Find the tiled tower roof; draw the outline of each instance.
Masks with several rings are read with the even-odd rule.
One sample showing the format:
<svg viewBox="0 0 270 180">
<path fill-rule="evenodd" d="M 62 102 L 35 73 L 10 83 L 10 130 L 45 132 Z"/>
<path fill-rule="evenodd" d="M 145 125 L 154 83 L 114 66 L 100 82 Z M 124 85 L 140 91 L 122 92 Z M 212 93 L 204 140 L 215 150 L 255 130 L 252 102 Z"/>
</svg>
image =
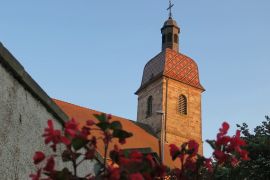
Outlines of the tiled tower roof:
<svg viewBox="0 0 270 180">
<path fill-rule="evenodd" d="M 140 87 L 136 93 L 136 94 L 150 83 L 159 78 L 163 76 L 168 77 L 183 83 L 194 87 L 200 89 L 204 91 L 204 87 L 200 84 L 198 67 L 197 66 L 196 62 L 190 58 L 182 54 L 168 48 L 167 48 L 152 59 L 145 65 L 143 75 L 142 82 Z"/>
</svg>

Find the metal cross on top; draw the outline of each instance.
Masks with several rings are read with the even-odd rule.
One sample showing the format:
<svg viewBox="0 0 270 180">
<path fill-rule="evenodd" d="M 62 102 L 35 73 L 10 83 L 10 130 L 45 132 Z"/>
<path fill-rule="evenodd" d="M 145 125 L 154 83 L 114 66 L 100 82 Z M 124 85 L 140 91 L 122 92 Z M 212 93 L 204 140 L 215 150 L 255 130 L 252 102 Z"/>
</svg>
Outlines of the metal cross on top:
<svg viewBox="0 0 270 180">
<path fill-rule="evenodd" d="M 172 16 L 172 14 L 171 10 L 174 5 L 174 4 L 171 3 L 171 0 L 169 0 L 169 7 L 166 9 L 169 10 L 169 18 L 173 17 Z"/>
</svg>

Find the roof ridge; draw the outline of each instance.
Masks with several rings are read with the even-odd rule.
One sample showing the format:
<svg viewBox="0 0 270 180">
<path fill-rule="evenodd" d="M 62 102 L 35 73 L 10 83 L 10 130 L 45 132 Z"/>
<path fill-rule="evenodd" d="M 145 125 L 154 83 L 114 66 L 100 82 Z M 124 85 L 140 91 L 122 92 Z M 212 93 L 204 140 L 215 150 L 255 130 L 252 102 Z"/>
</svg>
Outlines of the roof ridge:
<svg viewBox="0 0 270 180">
<path fill-rule="evenodd" d="M 78 106 L 77 107 L 92 111 L 99 113 L 102 113 L 109 114 L 101 111 L 99 111 L 95 110 L 90 108 L 78 105 L 72 103 L 57 99 L 53 98 L 51 99 L 54 101 L 58 101 L 69 104 L 74 106 Z M 133 120 L 123 117 L 121 117 L 117 115 L 111 114 L 114 118 L 119 118 L 123 119 L 133 122 L 137 123 L 136 122 L 138 121 Z"/>
<path fill-rule="evenodd" d="M 94 111 L 100 113 L 106 113 L 104 112 L 98 111 L 87 107 L 78 105 L 73 103 L 61 100 L 54 98 L 50 98 L 54 101 L 58 101 L 68 104 L 79 107 L 80 108 L 81 108 Z"/>
<path fill-rule="evenodd" d="M 120 118 L 125 119 L 130 121 L 134 121 L 133 120 L 127 119 L 128 118 L 120 117 L 120 116 L 109 113 L 107 113 L 100 111 L 95 110 L 84 106 L 82 106 L 72 103 L 57 99 L 53 98 L 52 99 L 54 100 L 69 104 L 74 106 L 78 106 L 77 107 L 92 111 L 99 113 L 110 114 L 114 117 L 116 118 Z"/>
</svg>

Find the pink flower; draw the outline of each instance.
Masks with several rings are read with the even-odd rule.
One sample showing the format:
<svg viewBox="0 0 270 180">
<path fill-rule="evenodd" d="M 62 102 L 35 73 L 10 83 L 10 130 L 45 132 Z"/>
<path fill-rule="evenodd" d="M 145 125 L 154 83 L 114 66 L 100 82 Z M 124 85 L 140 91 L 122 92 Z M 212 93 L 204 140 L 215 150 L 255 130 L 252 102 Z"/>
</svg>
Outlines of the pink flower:
<svg viewBox="0 0 270 180">
<path fill-rule="evenodd" d="M 204 162 L 204 166 L 209 172 L 213 172 L 213 166 L 211 158 L 207 158 L 207 160 L 206 158 Z"/>
<path fill-rule="evenodd" d="M 231 160 L 231 164 L 234 168 L 235 167 L 237 166 L 239 162 L 237 158 L 233 157 Z"/>
<path fill-rule="evenodd" d="M 227 145 L 231 140 L 232 139 L 228 136 L 221 136 L 217 138 L 216 145 L 220 147 L 220 146 L 225 145 Z"/>
<path fill-rule="evenodd" d="M 119 180 L 120 178 L 120 169 L 118 168 L 109 167 L 108 169 L 109 171 L 109 180 Z"/>
<path fill-rule="evenodd" d="M 130 174 L 128 179 L 131 180 L 144 180 L 143 176 L 141 175 L 143 174 L 137 173 L 132 173 L 134 174 Z"/>
<path fill-rule="evenodd" d="M 140 159 L 144 156 L 138 151 L 132 151 L 129 156 L 131 157 L 129 158 L 136 159 Z"/>
<path fill-rule="evenodd" d="M 129 157 L 121 156 L 119 159 L 120 163 L 123 167 L 127 167 L 131 166 L 135 164 L 142 163 L 142 161 L 143 155 L 138 151 L 132 151 L 129 155 Z"/>
<path fill-rule="evenodd" d="M 248 156 L 248 151 L 245 150 L 241 150 L 240 154 L 241 158 L 241 159 L 247 161 L 245 160 L 250 160 L 250 158 Z"/>
<path fill-rule="evenodd" d="M 236 135 L 231 138 L 229 149 L 232 150 L 233 150 L 239 153 L 241 152 L 241 148 L 239 147 L 246 145 L 246 143 L 240 136 L 241 131 L 239 130 L 237 130 L 236 133 Z"/>
<path fill-rule="evenodd" d="M 149 154 L 145 157 L 146 159 L 149 163 L 151 168 L 153 168 L 155 165 L 156 164 L 154 160 L 153 161 L 153 156 L 150 154 Z"/>
<path fill-rule="evenodd" d="M 45 167 L 43 169 L 48 172 L 53 172 L 54 171 L 55 163 L 54 158 L 51 156 L 47 161 L 47 163 Z"/>
<path fill-rule="evenodd" d="M 112 115 L 111 114 L 107 114 L 107 119 L 109 119 L 107 120 L 112 119 Z"/>
<path fill-rule="evenodd" d="M 190 158 L 187 158 L 185 163 L 184 166 L 185 168 L 192 171 L 193 173 L 196 169 L 196 162 Z"/>
<path fill-rule="evenodd" d="M 189 156 L 195 156 L 198 152 L 199 145 L 196 141 L 192 140 L 191 139 L 188 143 L 188 149 L 193 151 L 191 155 Z"/>
<path fill-rule="evenodd" d="M 33 158 L 34 162 L 34 164 L 38 164 L 39 163 L 45 159 L 45 156 L 43 152 L 39 151 L 35 152 L 35 154 Z"/>
<path fill-rule="evenodd" d="M 78 129 L 79 131 L 78 127 L 78 123 L 74 120 L 76 119 L 71 119 L 71 120 L 66 122 L 65 125 L 65 133 L 69 135 L 74 138 L 76 136 Z"/>
<path fill-rule="evenodd" d="M 149 173 L 145 172 L 143 173 L 142 174 L 144 178 L 144 180 L 152 180 L 153 179 Z"/>
<path fill-rule="evenodd" d="M 44 132 L 43 137 L 45 137 L 45 144 L 47 144 L 51 142 L 52 142 L 52 145 L 50 147 L 54 150 L 52 151 L 56 151 L 56 146 L 57 144 L 62 142 L 63 143 L 67 145 L 71 143 L 70 142 L 66 137 L 61 136 L 61 131 L 59 130 L 55 130 L 53 124 L 52 120 L 48 120 L 47 125 L 48 123 L 48 127 L 46 128 L 45 129 L 45 134 Z"/>
<path fill-rule="evenodd" d="M 222 136 L 226 135 L 229 128 L 230 127 L 228 123 L 227 122 L 223 122 L 222 127 L 218 130 L 221 131 L 217 134 L 217 138 L 220 138 L 218 137 Z"/>
<path fill-rule="evenodd" d="M 223 122 L 222 127 L 220 130 L 220 132 L 221 132 L 225 134 L 227 134 L 227 132 L 230 126 L 229 125 L 227 122 Z"/>
<path fill-rule="evenodd" d="M 41 174 L 41 169 L 38 169 L 37 174 L 30 174 L 29 177 L 33 179 L 31 180 L 40 180 Z"/>
<path fill-rule="evenodd" d="M 81 130 L 81 132 L 79 132 L 79 137 L 83 138 L 83 139 L 87 140 L 87 139 L 90 134 L 90 128 L 85 126 L 83 126 Z"/>
<path fill-rule="evenodd" d="M 61 142 L 65 144 L 65 145 L 69 145 L 71 142 L 67 137 L 63 136 L 59 137 L 61 138 Z"/>
<path fill-rule="evenodd" d="M 95 124 L 95 121 L 91 120 L 87 120 L 86 123 L 87 126 L 91 126 Z"/>
<path fill-rule="evenodd" d="M 96 148 L 91 148 L 90 150 L 89 148 L 85 154 L 85 159 L 94 159 L 96 150 L 94 149 Z"/>
<path fill-rule="evenodd" d="M 97 147 L 96 143 L 97 145 L 97 140 L 95 136 L 93 136 L 91 140 L 90 140 L 93 146 L 96 148 Z"/>
<path fill-rule="evenodd" d="M 219 164 L 225 163 L 227 160 L 227 155 L 223 152 L 219 150 L 215 150 L 213 153 L 213 154 L 215 158 Z"/>
<path fill-rule="evenodd" d="M 169 145 L 170 149 L 170 154 L 172 158 L 177 154 L 175 153 L 178 153 L 180 151 L 178 147 L 174 144 L 171 144 Z"/>
</svg>

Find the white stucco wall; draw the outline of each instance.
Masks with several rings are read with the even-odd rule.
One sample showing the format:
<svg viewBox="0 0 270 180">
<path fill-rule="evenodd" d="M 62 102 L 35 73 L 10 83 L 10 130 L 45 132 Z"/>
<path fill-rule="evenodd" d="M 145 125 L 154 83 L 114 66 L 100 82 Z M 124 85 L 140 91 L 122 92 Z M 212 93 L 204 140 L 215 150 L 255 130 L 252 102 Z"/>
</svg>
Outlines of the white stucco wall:
<svg viewBox="0 0 270 180">
<path fill-rule="evenodd" d="M 48 119 L 55 119 L 40 102 L 29 93 L 0 63 L 0 175 L 1 175 L 0 179 L 6 180 L 29 179 L 29 173 L 33 171 L 34 167 L 32 161 L 32 157 L 35 151 L 39 150 L 48 152 L 48 148 L 44 144 L 41 136 Z M 59 123 L 55 121 L 55 126 L 60 127 Z"/>
<path fill-rule="evenodd" d="M 29 179 L 29 174 L 35 172 L 35 167 L 32 160 L 35 151 L 42 151 L 46 154 L 50 154 L 53 152 L 48 147 L 44 145 L 44 140 L 42 136 L 45 127 L 47 127 L 47 119 L 53 119 L 54 121 L 55 128 L 61 128 L 60 124 L 56 119 L 45 107 L 42 103 L 27 90 L 24 87 L 4 66 L 0 62 L 0 180 L 24 180 Z M 78 173 L 82 176 L 90 173 L 94 173 L 94 165 L 98 162 L 95 160 L 82 163 L 78 169 Z M 62 164 L 58 157 L 56 164 L 58 170 L 62 169 L 63 166 L 68 167 L 71 171 L 72 169 L 69 163 Z"/>
</svg>

